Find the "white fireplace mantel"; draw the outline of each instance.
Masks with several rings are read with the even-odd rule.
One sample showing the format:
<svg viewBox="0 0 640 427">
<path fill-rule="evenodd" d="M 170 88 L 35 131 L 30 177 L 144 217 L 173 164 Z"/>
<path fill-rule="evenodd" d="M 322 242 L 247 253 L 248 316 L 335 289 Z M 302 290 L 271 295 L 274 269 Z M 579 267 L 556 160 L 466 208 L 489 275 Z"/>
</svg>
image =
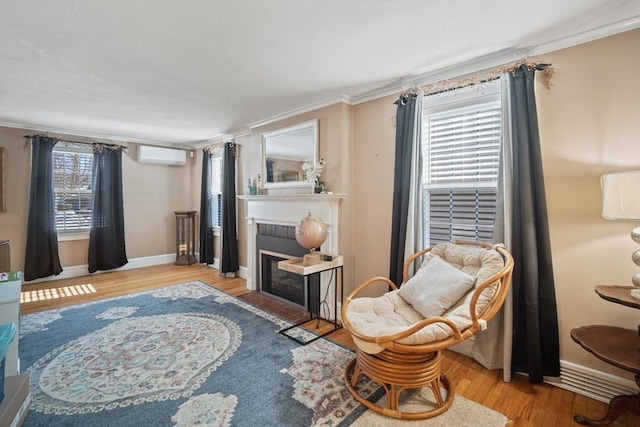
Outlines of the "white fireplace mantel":
<svg viewBox="0 0 640 427">
<path fill-rule="evenodd" d="M 348 195 L 345 194 L 294 194 L 290 195 L 248 195 L 238 196 L 239 199 L 244 201 L 246 205 L 246 215 L 247 231 L 246 235 L 247 263 L 248 270 L 246 280 L 247 289 L 257 290 L 257 266 L 256 245 L 257 223 L 295 226 L 304 217 L 310 214 L 319 218 L 327 224 L 328 236 L 320 249 L 321 253 L 334 254 L 339 254 L 339 226 L 338 228 L 340 202 Z"/>
</svg>

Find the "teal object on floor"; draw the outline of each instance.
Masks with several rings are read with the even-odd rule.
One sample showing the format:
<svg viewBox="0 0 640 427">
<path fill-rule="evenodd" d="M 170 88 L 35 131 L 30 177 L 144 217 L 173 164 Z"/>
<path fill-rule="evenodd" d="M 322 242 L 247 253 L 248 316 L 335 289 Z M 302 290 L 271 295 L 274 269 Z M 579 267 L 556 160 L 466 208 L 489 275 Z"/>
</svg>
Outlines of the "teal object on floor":
<svg viewBox="0 0 640 427">
<path fill-rule="evenodd" d="M 10 323 L 11 324 L 0 325 L 0 359 L 4 358 L 8 350 L 8 348 L 11 343 L 12 342 L 16 332 L 16 328 L 14 324 Z"/>
<path fill-rule="evenodd" d="M 1 403 L 4 397 L 4 385 L 5 363 L 5 357 L 8 350 L 9 346 L 13 340 L 16 332 L 16 328 L 14 324 L 10 323 L 11 324 L 0 325 L 0 401 Z"/>
</svg>

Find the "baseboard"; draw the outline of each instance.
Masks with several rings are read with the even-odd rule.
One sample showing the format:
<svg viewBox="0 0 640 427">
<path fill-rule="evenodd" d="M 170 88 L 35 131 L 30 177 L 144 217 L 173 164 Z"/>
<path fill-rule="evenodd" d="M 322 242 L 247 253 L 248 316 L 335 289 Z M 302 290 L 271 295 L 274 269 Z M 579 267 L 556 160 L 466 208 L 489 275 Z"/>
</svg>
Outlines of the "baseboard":
<svg viewBox="0 0 640 427">
<path fill-rule="evenodd" d="M 220 261 L 219 259 L 214 257 L 214 263 L 212 264 L 206 264 L 209 266 L 215 268 L 219 270 Z M 200 260 L 200 254 L 197 250 L 195 253 L 196 259 Z"/>
<path fill-rule="evenodd" d="M 175 253 L 145 257 L 133 258 L 128 260 L 128 263 L 121 267 L 116 269 L 102 271 L 98 271 L 91 274 L 98 274 L 113 271 L 120 271 L 143 267 L 173 263 L 176 258 Z M 83 265 L 65 266 L 60 274 L 56 276 L 49 276 L 45 278 L 36 279 L 28 282 L 29 284 L 34 283 L 63 279 L 79 277 L 88 275 L 88 264 Z"/>
<path fill-rule="evenodd" d="M 245 266 L 240 266 L 238 273 L 239 277 L 245 279 L 246 283 L 246 287 L 249 291 L 254 290 L 253 285 L 253 280 L 249 275 L 249 269 Z"/>
<path fill-rule="evenodd" d="M 560 375 L 559 380 L 545 380 L 545 382 L 594 399 L 602 402 L 607 403 L 614 397 L 618 395 L 629 395 L 637 393 L 637 388 L 635 382 L 627 379 L 580 365 L 562 360 L 560 362 Z"/>
<path fill-rule="evenodd" d="M 246 280 L 248 277 L 248 268 L 244 266 L 240 266 L 238 273 L 239 277 L 240 277 Z"/>
</svg>

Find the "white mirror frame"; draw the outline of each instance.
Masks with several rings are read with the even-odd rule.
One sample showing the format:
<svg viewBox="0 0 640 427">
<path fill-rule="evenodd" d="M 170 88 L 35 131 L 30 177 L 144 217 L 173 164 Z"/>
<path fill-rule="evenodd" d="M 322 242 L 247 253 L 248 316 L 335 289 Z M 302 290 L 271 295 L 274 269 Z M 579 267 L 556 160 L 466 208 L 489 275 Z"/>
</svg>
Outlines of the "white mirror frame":
<svg viewBox="0 0 640 427">
<path fill-rule="evenodd" d="M 260 165 L 261 174 L 262 188 L 268 189 L 279 188 L 302 187 L 313 187 L 314 183 L 308 183 L 304 178 L 304 173 L 301 166 L 305 160 L 300 159 L 300 172 L 302 179 L 289 181 L 275 182 L 267 182 L 267 148 L 289 137 L 295 133 L 312 133 L 311 141 L 301 141 L 302 144 L 310 145 L 311 151 L 307 161 L 312 161 L 314 164 L 318 162 L 319 152 L 318 121 L 314 119 L 292 126 L 262 133 L 261 136 L 261 167 Z"/>
</svg>

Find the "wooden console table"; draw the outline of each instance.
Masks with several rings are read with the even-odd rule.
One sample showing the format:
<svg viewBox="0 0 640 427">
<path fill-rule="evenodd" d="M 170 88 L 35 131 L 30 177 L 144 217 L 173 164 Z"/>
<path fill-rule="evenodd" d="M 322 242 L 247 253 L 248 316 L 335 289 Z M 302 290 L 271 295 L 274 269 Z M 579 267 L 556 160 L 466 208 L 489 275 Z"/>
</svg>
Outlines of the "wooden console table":
<svg viewBox="0 0 640 427">
<path fill-rule="evenodd" d="M 593 325 L 572 329 L 571 334 L 572 340 L 601 360 L 612 365 L 635 374 L 636 383 L 640 389 L 640 325 L 637 331 L 618 327 L 602 325 Z M 607 414 L 601 419 L 592 419 L 579 415 L 574 415 L 574 420 L 582 425 L 601 426 L 608 425 L 614 421 L 624 412 L 632 412 L 640 415 L 640 392 L 633 395 L 620 395 L 613 398 L 610 403 Z M 631 297 L 630 291 L 634 287 L 626 286 L 596 286 L 595 292 L 605 300 L 634 308 L 640 309 L 640 300 Z"/>
</svg>

